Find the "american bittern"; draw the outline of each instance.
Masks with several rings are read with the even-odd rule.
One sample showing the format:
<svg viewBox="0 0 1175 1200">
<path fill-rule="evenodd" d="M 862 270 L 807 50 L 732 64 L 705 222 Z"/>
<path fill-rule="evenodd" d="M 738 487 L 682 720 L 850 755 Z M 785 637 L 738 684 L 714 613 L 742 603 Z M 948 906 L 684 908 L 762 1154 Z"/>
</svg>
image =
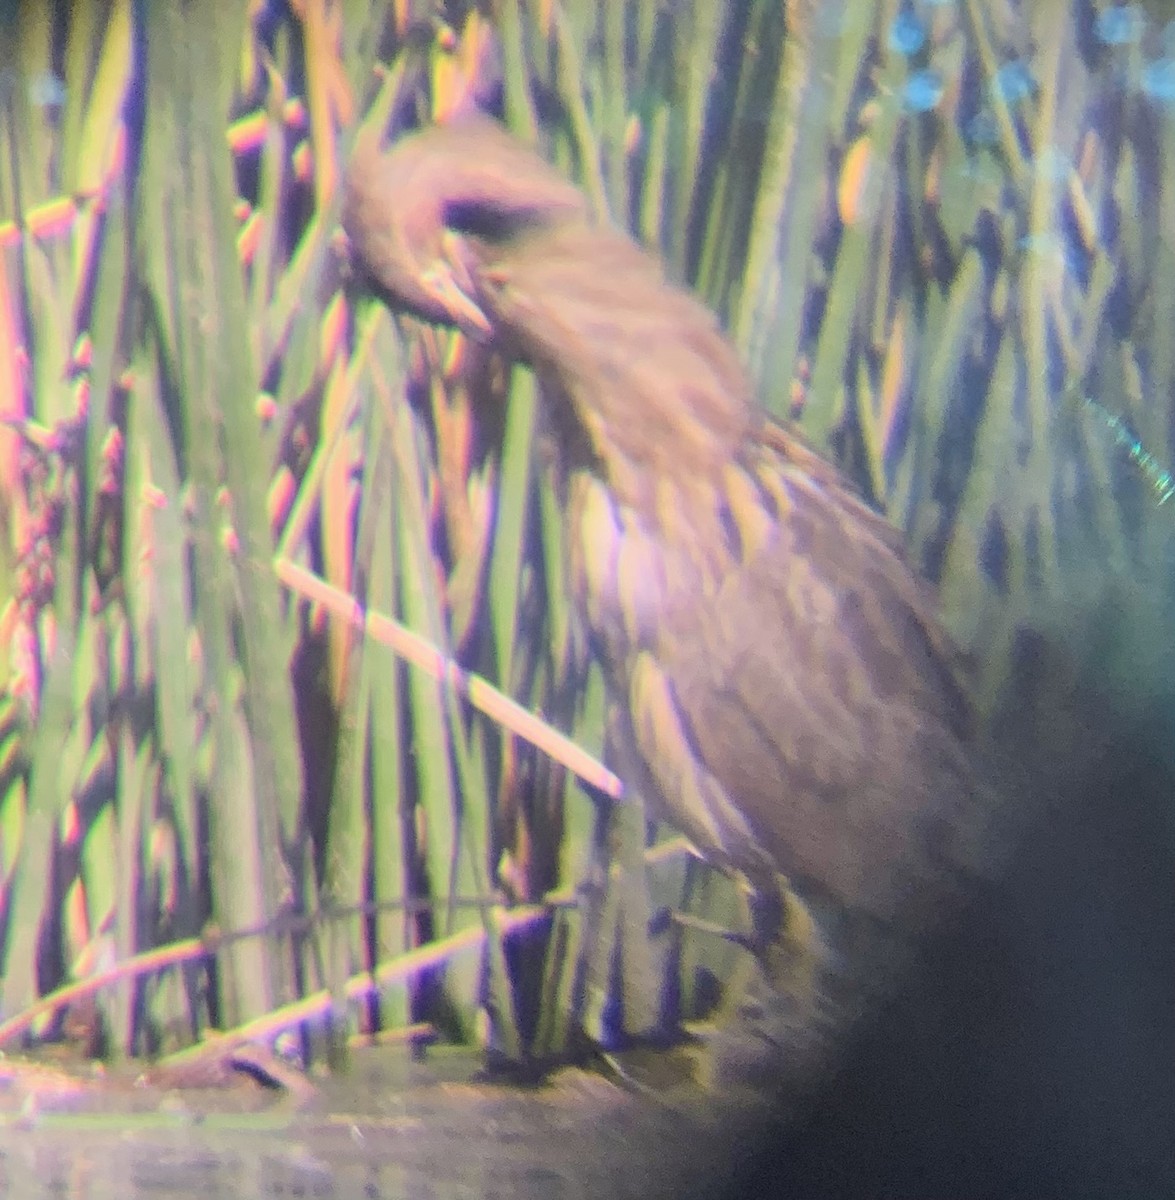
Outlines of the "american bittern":
<svg viewBox="0 0 1175 1200">
<path fill-rule="evenodd" d="M 457 325 L 531 367 L 540 381 L 563 484 L 571 592 L 605 671 L 622 751 L 621 774 L 713 864 L 750 882 L 757 936 L 769 942 L 785 912 L 781 873 L 801 895 L 889 924 L 930 908 L 965 858 L 974 788 L 968 760 L 969 710 L 930 591 L 905 561 L 898 535 L 833 468 L 755 406 L 749 378 L 711 313 L 688 293 L 666 282 L 656 260 L 620 231 L 591 221 L 578 189 L 488 119 L 474 118 L 413 134 L 382 155 L 371 139 L 361 140 L 349 169 L 342 221 L 358 263 L 390 301 L 427 319 Z"/>
</svg>

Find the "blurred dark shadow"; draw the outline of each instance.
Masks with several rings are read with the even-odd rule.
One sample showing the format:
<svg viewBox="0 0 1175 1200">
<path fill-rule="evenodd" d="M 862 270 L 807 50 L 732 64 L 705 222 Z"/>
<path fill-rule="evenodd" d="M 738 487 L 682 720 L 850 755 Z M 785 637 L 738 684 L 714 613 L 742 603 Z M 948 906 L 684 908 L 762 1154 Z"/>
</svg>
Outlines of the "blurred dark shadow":
<svg viewBox="0 0 1175 1200">
<path fill-rule="evenodd" d="M 918 976 L 858 1034 L 845 1064 L 802 1123 L 763 1130 L 756 1153 L 736 1173 L 730 1195 L 958 1200 L 973 1197 L 1157 1198 L 1175 1195 L 1175 747 L 1169 705 L 1153 704 L 1150 718 L 1137 711 L 1126 718 L 1088 700 L 1072 746 L 1039 750 L 1039 770 L 1067 781 L 1026 833 L 990 895 L 935 941 Z"/>
</svg>

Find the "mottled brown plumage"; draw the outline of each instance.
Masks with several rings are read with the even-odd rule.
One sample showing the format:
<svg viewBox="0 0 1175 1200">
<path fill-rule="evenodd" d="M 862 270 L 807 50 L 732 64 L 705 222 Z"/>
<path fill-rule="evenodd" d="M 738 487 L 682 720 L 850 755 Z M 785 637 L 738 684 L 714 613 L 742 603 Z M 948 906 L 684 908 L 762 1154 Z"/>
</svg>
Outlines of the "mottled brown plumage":
<svg viewBox="0 0 1175 1200">
<path fill-rule="evenodd" d="M 908 566 L 895 531 L 861 501 L 838 472 L 755 406 L 750 380 L 714 318 L 693 296 L 667 283 L 656 260 L 620 231 L 591 222 L 575 188 L 491 123 L 478 119 L 413 135 L 380 157 L 369 147 L 350 168 L 344 224 L 359 261 L 392 299 L 428 318 L 461 325 L 532 367 L 541 382 L 566 492 L 570 587 L 605 670 L 623 744 L 622 775 L 640 788 L 652 810 L 687 834 L 711 863 L 746 875 L 760 898 L 776 896 L 776 872 L 783 872 L 802 892 L 887 922 L 931 909 L 970 856 L 974 786 L 968 761 L 968 706 L 929 590 Z"/>
</svg>

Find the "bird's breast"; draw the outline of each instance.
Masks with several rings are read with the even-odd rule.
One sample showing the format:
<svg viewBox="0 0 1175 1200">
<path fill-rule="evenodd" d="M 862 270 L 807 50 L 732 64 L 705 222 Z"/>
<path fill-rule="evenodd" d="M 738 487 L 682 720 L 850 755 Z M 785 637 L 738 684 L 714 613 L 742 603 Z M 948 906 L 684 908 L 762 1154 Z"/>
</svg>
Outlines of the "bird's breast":
<svg viewBox="0 0 1175 1200">
<path fill-rule="evenodd" d="M 663 478 L 651 487 L 643 503 L 627 503 L 597 475 L 583 470 L 572 474 L 568 481 L 569 576 L 572 595 L 606 662 L 628 662 L 638 651 L 656 646 L 665 634 L 692 613 L 695 618 L 713 609 L 732 564 L 727 553 L 714 545 L 722 536 L 719 497 L 697 482 L 685 489 Z"/>
</svg>

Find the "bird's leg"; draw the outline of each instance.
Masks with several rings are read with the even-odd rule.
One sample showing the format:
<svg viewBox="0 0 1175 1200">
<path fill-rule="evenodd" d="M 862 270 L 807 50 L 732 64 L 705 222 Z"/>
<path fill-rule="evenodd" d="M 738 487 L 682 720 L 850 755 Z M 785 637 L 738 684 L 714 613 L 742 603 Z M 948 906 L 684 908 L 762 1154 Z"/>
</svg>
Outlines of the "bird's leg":
<svg viewBox="0 0 1175 1200">
<path fill-rule="evenodd" d="M 765 981 L 775 993 L 793 1000 L 799 1007 L 806 1008 L 813 1003 L 823 952 L 822 936 L 809 908 L 791 887 L 787 877 L 774 872 L 770 880 L 756 881 L 747 897 L 753 936 L 752 947 Z"/>
<path fill-rule="evenodd" d="M 783 1001 L 798 1012 L 805 1011 L 818 1000 L 822 964 L 828 959 L 824 937 L 808 906 L 792 889 L 786 876 L 772 872 L 757 875 L 753 884 L 744 876 L 739 892 L 744 905 L 743 932 L 680 912 L 675 918 L 681 926 L 734 943 L 748 952 L 724 984 L 724 999 L 711 1019 L 718 1022 L 759 1009 L 765 992 L 773 1007 Z"/>
<path fill-rule="evenodd" d="M 819 925 L 808 906 L 798 897 L 785 876 L 765 869 L 743 879 L 747 933 L 713 930 L 749 950 L 726 982 L 724 1001 L 706 1020 L 686 1026 L 694 1039 L 691 1067 L 693 1083 L 714 1094 L 773 1096 L 785 1078 L 805 1085 L 819 1076 L 828 1042 L 829 1024 L 825 1004 L 823 967 L 827 961 Z"/>
</svg>

